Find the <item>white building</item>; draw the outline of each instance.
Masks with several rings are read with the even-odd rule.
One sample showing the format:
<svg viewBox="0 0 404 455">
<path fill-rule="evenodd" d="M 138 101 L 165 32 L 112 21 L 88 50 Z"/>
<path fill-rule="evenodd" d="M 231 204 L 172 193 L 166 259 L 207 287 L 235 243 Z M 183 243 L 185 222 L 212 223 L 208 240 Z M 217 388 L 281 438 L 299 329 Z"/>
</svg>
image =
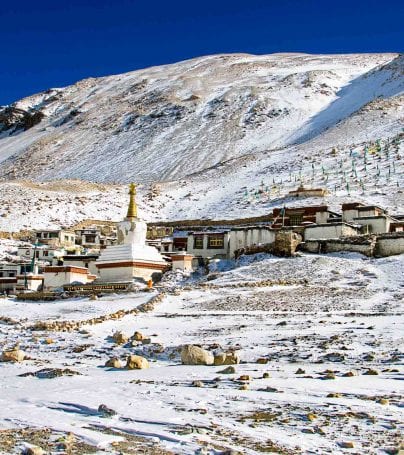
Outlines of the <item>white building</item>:
<svg viewBox="0 0 404 455">
<path fill-rule="evenodd" d="M 96 276 L 89 273 L 88 269 L 83 267 L 69 266 L 48 266 L 43 269 L 44 281 L 44 289 L 51 289 L 60 288 L 64 285 L 75 283 L 85 284 L 90 283 L 95 280 Z"/>
<path fill-rule="evenodd" d="M 236 251 L 246 248 L 273 243 L 275 239 L 275 231 L 268 226 L 252 226 L 248 227 L 235 227 L 212 231 L 196 231 L 188 233 L 187 249 L 187 253 L 191 254 L 197 257 L 208 258 L 213 258 L 234 259 Z"/>
<path fill-rule="evenodd" d="M 67 230 L 36 230 L 34 236 L 33 241 L 42 244 L 55 247 L 64 247 L 69 248 L 75 246 L 75 240 L 76 238 L 75 233 Z"/>
<path fill-rule="evenodd" d="M 341 222 L 339 223 L 316 224 L 310 225 L 305 227 L 304 232 L 304 240 L 318 240 L 333 239 L 337 239 L 341 237 L 351 236 L 355 236 L 360 234 L 360 227 L 350 224 Z"/>
</svg>

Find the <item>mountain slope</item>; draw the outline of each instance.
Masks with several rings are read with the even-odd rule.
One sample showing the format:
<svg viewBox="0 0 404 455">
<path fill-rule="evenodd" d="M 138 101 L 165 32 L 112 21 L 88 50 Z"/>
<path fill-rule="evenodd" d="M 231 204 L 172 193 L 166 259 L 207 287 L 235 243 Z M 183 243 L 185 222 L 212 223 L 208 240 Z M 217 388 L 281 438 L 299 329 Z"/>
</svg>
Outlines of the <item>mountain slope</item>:
<svg viewBox="0 0 404 455">
<path fill-rule="evenodd" d="M 306 141 L 321 136 L 328 129 L 380 97 L 394 104 L 394 98 L 403 91 L 403 57 L 395 54 L 310 55 L 302 54 L 278 54 L 263 56 L 238 54 L 210 56 L 110 77 L 84 80 L 63 89 L 54 89 L 24 99 L 0 111 L 0 177 L 39 180 L 74 178 L 101 182 L 156 181 L 182 178 L 228 160 Z"/>
</svg>

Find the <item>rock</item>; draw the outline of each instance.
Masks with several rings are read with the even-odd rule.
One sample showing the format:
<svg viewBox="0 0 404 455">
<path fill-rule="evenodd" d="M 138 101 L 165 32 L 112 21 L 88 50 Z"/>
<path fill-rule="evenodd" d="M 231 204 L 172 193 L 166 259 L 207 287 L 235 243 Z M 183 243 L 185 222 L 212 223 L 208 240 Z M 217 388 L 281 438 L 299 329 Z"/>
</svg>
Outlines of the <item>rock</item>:
<svg viewBox="0 0 404 455">
<path fill-rule="evenodd" d="M 345 360 L 345 356 L 343 354 L 336 352 L 332 352 L 334 353 L 329 353 L 324 356 L 324 358 L 326 361 L 333 362 L 341 362 Z"/>
<path fill-rule="evenodd" d="M 329 393 L 328 395 L 327 393 L 327 398 L 340 398 L 342 395 L 339 393 Z"/>
<path fill-rule="evenodd" d="M 228 367 L 222 370 L 218 371 L 219 374 L 235 374 L 236 372 L 236 371 L 235 367 L 231 366 Z"/>
<path fill-rule="evenodd" d="M 264 372 L 262 378 L 265 378 L 263 379 L 268 378 L 270 377 L 270 374 L 267 372 Z"/>
<path fill-rule="evenodd" d="M 115 343 L 118 344 L 124 344 L 128 342 L 129 338 L 127 335 L 119 331 L 117 332 L 115 332 L 112 337 Z"/>
<path fill-rule="evenodd" d="M 52 379 L 64 376 L 71 376 L 80 375 L 82 374 L 72 369 L 66 368 L 46 368 L 33 372 L 29 372 L 18 375 L 21 377 L 27 377 L 32 376 L 36 377 L 40 379 Z"/>
<path fill-rule="evenodd" d="M 336 379 L 336 375 L 333 373 L 330 372 L 326 374 L 322 379 L 331 380 Z"/>
<path fill-rule="evenodd" d="M 354 371 L 349 371 L 345 373 L 341 376 L 346 377 L 351 377 L 358 376 L 358 373 Z"/>
<path fill-rule="evenodd" d="M 25 358 L 25 353 L 21 350 L 17 348 L 18 349 L 14 349 L 7 351 L 3 351 L 1 359 L 2 362 L 22 362 Z"/>
<path fill-rule="evenodd" d="M 196 380 L 192 382 L 192 386 L 197 387 L 204 387 L 204 385 L 202 381 Z"/>
<path fill-rule="evenodd" d="M 309 413 L 308 415 L 307 413 L 307 419 L 310 421 L 314 421 L 317 417 L 317 415 L 313 413 Z"/>
<path fill-rule="evenodd" d="M 149 368 L 149 363 L 147 359 L 141 356 L 135 355 L 129 355 L 127 359 L 126 368 L 129 369 L 145 369 Z"/>
<path fill-rule="evenodd" d="M 256 361 L 257 364 L 267 364 L 269 360 L 270 359 L 264 358 L 258 358 Z"/>
<path fill-rule="evenodd" d="M 300 368 L 298 368 L 298 370 L 294 373 L 297 374 L 305 374 L 305 370 L 304 370 Z"/>
<path fill-rule="evenodd" d="M 242 384 L 239 388 L 239 390 L 248 390 L 249 388 L 248 384 Z"/>
<path fill-rule="evenodd" d="M 366 375 L 379 375 L 379 372 L 376 370 L 370 368 L 364 373 L 362 374 Z"/>
<path fill-rule="evenodd" d="M 112 357 L 105 363 L 105 367 L 115 368 L 119 369 L 122 368 L 122 365 L 120 361 L 117 357 Z"/>
<path fill-rule="evenodd" d="M 214 364 L 215 366 L 224 365 L 232 365 L 240 363 L 240 361 L 239 357 L 236 353 L 232 352 L 228 352 L 230 353 L 221 353 L 217 355 L 214 356 Z"/>
<path fill-rule="evenodd" d="M 41 447 L 37 446 L 30 446 L 32 447 L 26 448 L 23 452 L 22 451 L 23 455 L 45 455 L 45 452 Z"/>
<path fill-rule="evenodd" d="M 111 417 L 117 414 L 117 412 L 112 409 L 108 407 L 104 404 L 100 404 L 98 408 L 98 412 L 103 416 L 101 417 Z"/>
<path fill-rule="evenodd" d="M 337 444 L 342 448 L 353 448 L 355 447 L 353 442 L 349 441 L 347 442 L 341 442 Z"/>
<path fill-rule="evenodd" d="M 50 345 L 48 344 L 53 344 L 54 342 L 55 341 L 51 338 L 46 338 L 44 341 L 44 343 Z"/>
<path fill-rule="evenodd" d="M 181 350 L 181 358 L 182 364 L 187 365 L 214 365 L 214 358 L 213 354 L 206 350 L 197 346 L 193 345 L 184 345 Z"/>
<path fill-rule="evenodd" d="M 242 375 L 237 379 L 240 381 L 250 381 L 251 379 L 252 378 L 248 375 Z"/>
<path fill-rule="evenodd" d="M 98 300 L 98 296 L 96 294 L 92 294 L 90 297 L 90 300 L 93 301 Z"/>
<path fill-rule="evenodd" d="M 138 341 L 143 341 L 144 337 L 145 338 L 143 334 L 137 331 L 135 331 L 134 335 L 132 337 L 133 340 Z"/>
<path fill-rule="evenodd" d="M 382 398 L 377 401 L 377 402 L 382 405 L 389 405 L 389 400 L 384 398 Z"/>
<path fill-rule="evenodd" d="M 150 344 L 151 344 L 151 338 L 143 338 L 141 341 L 141 342 L 143 345 Z"/>
</svg>

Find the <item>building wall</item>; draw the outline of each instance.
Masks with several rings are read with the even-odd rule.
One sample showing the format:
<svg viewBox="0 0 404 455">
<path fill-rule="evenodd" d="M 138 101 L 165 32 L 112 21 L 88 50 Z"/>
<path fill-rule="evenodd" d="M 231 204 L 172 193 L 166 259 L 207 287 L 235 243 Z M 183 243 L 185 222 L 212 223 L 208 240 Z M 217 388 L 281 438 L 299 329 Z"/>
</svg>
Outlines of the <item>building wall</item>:
<svg viewBox="0 0 404 455">
<path fill-rule="evenodd" d="M 270 244 L 274 242 L 275 238 L 275 231 L 271 230 L 267 228 L 251 228 L 253 229 L 239 230 L 234 230 L 230 231 L 230 244 L 228 254 L 229 259 L 233 259 L 235 255 L 235 251 L 244 248 L 250 247 L 254 245 L 266 244 Z"/>
<path fill-rule="evenodd" d="M 63 261 L 63 265 L 66 266 L 74 266 L 79 267 L 88 268 L 89 273 L 94 275 L 98 275 L 98 269 L 95 264 L 94 260 L 90 261 L 78 260 L 74 260 L 64 259 Z"/>
<path fill-rule="evenodd" d="M 400 236 L 401 237 L 395 236 L 383 237 L 379 237 L 377 241 L 375 255 L 381 257 L 385 257 L 393 255 L 404 254 L 404 235 Z"/>
<path fill-rule="evenodd" d="M 342 221 L 345 222 L 352 222 L 354 218 L 357 218 L 358 216 L 358 210 L 356 209 L 351 209 L 349 210 L 343 210 L 342 217 Z"/>
<path fill-rule="evenodd" d="M 342 241 L 335 239 L 331 239 L 327 240 L 308 240 L 303 244 L 302 249 L 310 253 L 321 253 L 350 252 L 354 252 L 362 254 L 370 257 L 373 256 L 374 246 L 374 242 L 357 243 L 353 241 L 347 240 Z"/>
<path fill-rule="evenodd" d="M 99 268 L 98 274 L 102 282 L 110 282 L 129 281 L 133 281 L 134 277 L 138 279 L 142 279 L 146 282 L 151 279 L 156 280 L 160 278 L 162 274 L 161 270 L 157 269 L 150 268 L 132 267 L 112 267 L 110 268 Z"/>
<path fill-rule="evenodd" d="M 45 279 L 44 284 L 45 288 L 56 288 L 61 287 L 65 284 L 70 284 L 74 282 L 79 282 L 84 284 L 87 283 L 87 274 L 80 273 L 74 272 L 46 272 L 45 270 L 44 275 Z"/>
<path fill-rule="evenodd" d="M 316 216 L 315 214 L 316 219 L 316 223 L 319 224 L 326 224 L 328 220 L 329 216 L 329 212 L 325 211 L 321 212 L 316 212 Z"/>
<path fill-rule="evenodd" d="M 343 236 L 354 236 L 358 234 L 358 230 L 354 228 L 345 224 L 331 224 L 329 225 L 320 225 L 311 227 L 306 227 L 304 233 L 304 238 L 306 242 L 306 240 L 329 239 L 335 239 L 339 238 Z"/>
<path fill-rule="evenodd" d="M 369 233 L 386 233 L 390 231 L 391 218 L 382 215 L 378 217 L 359 217 L 354 219 L 354 223 L 359 224 L 363 226 L 368 226 Z"/>
<path fill-rule="evenodd" d="M 224 233 L 224 248 L 208 248 L 208 233 L 202 234 L 203 238 L 203 249 L 194 248 L 194 240 L 197 235 L 189 234 L 187 241 L 187 252 L 192 255 L 199 256 L 204 258 L 213 257 L 228 257 L 230 236 L 229 233 Z"/>
</svg>

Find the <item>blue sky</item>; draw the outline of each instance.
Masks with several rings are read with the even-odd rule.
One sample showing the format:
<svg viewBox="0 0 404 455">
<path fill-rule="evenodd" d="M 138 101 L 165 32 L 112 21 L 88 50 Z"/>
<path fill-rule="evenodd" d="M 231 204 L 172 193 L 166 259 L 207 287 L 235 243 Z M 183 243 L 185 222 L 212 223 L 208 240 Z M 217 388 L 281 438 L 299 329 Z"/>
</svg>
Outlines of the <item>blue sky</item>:
<svg viewBox="0 0 404 455">
<path fill-rule="evenodd" d="M 207 54 L 241 52 L 262 54 L 276 52 L 338 53 L 367 52 L 403 52 L 404 1 L 391 0 L 333 0 L 265 0 L 208 0 L 198 1 L 168 0 L 164 1 L 108 0 L 43 0 L 31 1 L 21 0 L 13 2 L 0 2 L 0 105 L 10 103 L 25 96 L 53 87 L 65 86 L 84 78 L 120 73 L 159 64 L 169 63 Z"/>
</svg>

